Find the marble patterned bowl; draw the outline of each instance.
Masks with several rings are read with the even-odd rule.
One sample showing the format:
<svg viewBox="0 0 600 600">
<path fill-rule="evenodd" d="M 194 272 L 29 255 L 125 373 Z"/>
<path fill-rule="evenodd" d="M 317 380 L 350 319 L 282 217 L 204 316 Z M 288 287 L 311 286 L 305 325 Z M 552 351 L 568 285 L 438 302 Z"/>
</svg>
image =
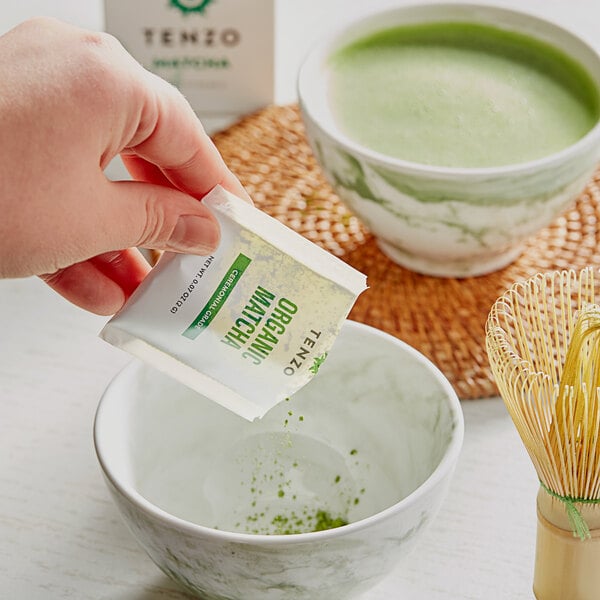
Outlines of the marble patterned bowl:
<svg viewBox="0 0 600 600">
<path fill-rule="evenodd" d="M 445 377 L 424 356 L 394 337 L 368 326 L 348 321 L 317 376 L 295 396 L 272 409 L 264 418 L 251 424 L 139 362 L 131 363 L 110 384 L 99 403 L 94 430 L 96 452 L 110 492 L 129 529 L 159 568 L 190 591 L 207 600 L 340 600 L 357 596 L 388 574 L 432 523 L 446 493 L 462 445 L 463 419 L 459 401 Z M 322 525 L 339 527 L 316 531 Z"/>
<path fill-rule="evenodd" d="M 519 255 L 526 239 L 556 218 L 580 194 L 600 159 L 600 123 L 571 147 L 542 159 L 508 166 L 489 168 L 443 168 L 414 163 L 387 156 L 359 145 L 338 129 L 330 107 L 328 89 L 329 74 L 328 58 L 338 49 L 368 34 L 399 25 L 451 21 L 483 23 L 533 36 L 561 49 L 583 66 L 600 90 L 600 56 L 582 40 L 558 26 L 533 16 L 499 7 L 469 4 L 424 4 L 401 7 L 366 17 L 326 40 L 311 52 L 301 67 L 298 80 L 299 101 L 308 137 L 317 159 L 338 195 L 375 235 L 382 251 L 396 262 L 412 270 L 434 276 L 462 277 L 485 274 L 507 265 Z"/>
</svg>

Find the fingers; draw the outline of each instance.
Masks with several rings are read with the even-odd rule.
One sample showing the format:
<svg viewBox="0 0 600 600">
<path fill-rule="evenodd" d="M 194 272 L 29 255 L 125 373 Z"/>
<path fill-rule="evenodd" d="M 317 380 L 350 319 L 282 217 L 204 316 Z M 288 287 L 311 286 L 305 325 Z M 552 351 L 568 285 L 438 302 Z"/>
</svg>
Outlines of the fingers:
<svg viewBox="0 0 600 600">
<path fill-rule="evenodd" d="M 110 315 L 119 310 L 151 269 L 134 245 L 165 250 L 190 252 L 207 255 L 218 246 L 220 234 L 218 223 L 210 211 L 197 200 L 176 190 L 162 186 L 138 182 L 107 182 L 106 193 L 96 206 L 100 213 L 86 223 L 98 232 L 103 232 L 103 237 L 95 236 L 100 245 L 92 250 L 92 254 L 101 253 L 89 259 L 58 270 L 54 273 L 40 276 L 54 290 L 79 307 L 101 315 Z M 82 243 L 87 243 L 86 227 L 79 227 Z M 127 248 L 120 251 L 102 251 L 102 248 Z"/>
<path fill-rule="evenodd" d="M 128 296 L 144 277 L 148 270 L 145 264 L 140 265 L 141 257 L 135 248 L 140 247 L 203 255 L 208 255 L 217 248 L 220 238 L 220 230 L 218 222 L 209 209 L 196 199 L 173 188 L 147 183 L 131 181 L 113 182 L 99 176 L 93 185 L 94 201 L 83 210 L 75 212 L 66 212 L 61 220 L 55 223 L 52 233 L 45 242 L 38 237 L 40 250 L 33 273 L 60 273 L 71 265 L 87 261 L 119 284 Z M 23 238 L 23 244 L 29 246 L 35 244 L 35 238 L 29 235 Z M 64 241 L 56 252 L 53 243 L 56 238 Z"/>
<path fill-rule="evenodd" d="M 227 167 L 222 157 L 184 97 L 173 87 L 148 73 L 147 84 L 143 89 L 144 95 L 138 99 L 141 103 L 139 127 L 122 151 L 122 156 L 127 168 L 131 166 L 136 173 L 141 165 L 134 160 L 138 157 L 157 167 L 167 180 L 175 187 L 197 198 L 201 198 L 215 186 L 220 185 L 236 195 L 249 201 L 249 196 L 237 178 Z"/>
<path fill-rule="evenodd" d="M 164 186 L 169 186 L 172 184 L 163 173 L 160 168 L 144 159 L 134 155 L 122 155 L 122 160 L 127 170 L 134 180 L 151 183 Z"/>
<path fill-rule="evenodd" d="M 39 277 L 58 293 L 77 306 L 100 315 L 111 315 L 118 311 L 141 282 L 150 269 L 149 265 L 137 250 L 130 249 L 124 251 L 108 253 L 80 263 L 75 264 L 51 274 L 42 275 Z"/>
<path fill-rule="evenodd" d="M 122 288 L 108 276 L 104 274 L 91 263 L 86 261 L 72 265 L 53 274 L 40 276 L 49 286 L 69 301 L 83 309 L 102 315 L 110 315 L 119 310 L 125 301 L 125 294 Z"/>
<path fill-rule="evenodd" d="M 94 224 L 97 239 L 100 230 L 103 236 L 101 246 L 97 248 L 97 253 L 103 253 L 114 248 L 141 247 L 204 255 L 209 254 L 215 250 L 220 240 L 220 230 L 218 222 L 209 209 L 196 199 L 173 188 L 147 183 L 131 181 L 106 182 L 105 194 L 99 199 L 96 208 L 102 227 L 97 223 Z"/>
<path fill-rule="evenodd" d="M 115 251 L 106 253 L 92 258 L 89 262 L 99 271 L 104 275 L 116 283 L 122 289 L 126 300 L 132 294 L 148 273 L 151 268 L 146 260 L 137 249 L 131 248 L 121 251 Z"/>
</svg>

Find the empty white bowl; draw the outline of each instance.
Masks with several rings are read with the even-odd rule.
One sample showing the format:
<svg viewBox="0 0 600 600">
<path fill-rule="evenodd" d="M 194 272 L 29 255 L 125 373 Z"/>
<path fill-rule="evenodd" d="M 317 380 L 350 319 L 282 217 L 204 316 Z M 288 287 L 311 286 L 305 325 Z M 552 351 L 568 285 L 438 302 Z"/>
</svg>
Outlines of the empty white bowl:
<svg viewBox="0 0 600 600">
<path fill-rule="evenodd" d="M 385 576 L 414 545 L 426 526 L 431 525 L 445 495 L 463 440 L 463 420 L 459 401 L 445 377 L 426 358 L 396 338 L 365 325 L 348 321 L 317 376 L 293 398 L 276 406 L 262 420 L 250 423 L 137 361 L 124 369 L 110 384 L 100 402 L 94 428 L 96 451 L 109 489 L 128 527 L 158 567 L 193 593 L 210 600 L 339 600 L 356 596 Z M 350 522 L 346 525 L 321 531 L 309 531 L 338 518 Z"/>
</svg>

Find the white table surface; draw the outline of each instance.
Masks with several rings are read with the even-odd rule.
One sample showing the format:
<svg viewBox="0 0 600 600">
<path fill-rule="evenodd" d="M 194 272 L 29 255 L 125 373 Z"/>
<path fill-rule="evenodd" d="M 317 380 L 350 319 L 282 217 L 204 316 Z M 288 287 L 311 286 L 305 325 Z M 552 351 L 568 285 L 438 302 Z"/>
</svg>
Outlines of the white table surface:
<svg viewBox="0 0 600 600">
<path fill-rule="evenodd" d="M 104 487 L 92 446 L 92 424 L 97 401 L 108 382 L 130 358 L 96 337 L 105 320 L 70 306 L 37 279 L 0 281 L 0 600 L 182 600 L 190 598 L 158 571 L 126 530 Z M 465 444 L 448 497 L 432 527 L 410 557 L 383 582 L 364 596 L 364 600 L 471 600 L 530 599 L 535 541 L 535 514 L 536 476 L 502 403 L 498 398 L 463 402 L 466 425 Z M 356 15 L 366 3 L 356 0 L 308 0 L 291 4 L 284 22 L 290 23 L 290 34 L 281 50 L 289 67 L 278 83 L 280 101 L 292 99 L 294 69 L 308 42 L 332 24 Z M 0 6 L 0 33 L 21 20 L 36 14 L 54 15 L 80 25 L 102 28 L 100 0 L 21 0 Z M 596 0 L 510 0 L 501 4 L 523 7 L 561 21 L 600 46 L 600 2 Z M 389 6 L 390 0 L 368 3 Z"/>
<path fill-rule="evenodd" d="M 8 600 L 181 600 L 189 598 L 157 570 L 125 528 L 105 489 L 92 445 L 92 423 L 97 402 L 108 381 L 130 358 L 96 337 L 105 320 L 71 306 L 37 279 L 0 280 L 0 598 Z M 463 402 L 466 424 L 465 443 L 448 498 L 433 524 L 413 553 L 389 578 L 365 596 L 364 600 L 532 599 L 531 582 L 535 540 L 536 477 L 502 402 L 496 399 Z"/>
</svg>

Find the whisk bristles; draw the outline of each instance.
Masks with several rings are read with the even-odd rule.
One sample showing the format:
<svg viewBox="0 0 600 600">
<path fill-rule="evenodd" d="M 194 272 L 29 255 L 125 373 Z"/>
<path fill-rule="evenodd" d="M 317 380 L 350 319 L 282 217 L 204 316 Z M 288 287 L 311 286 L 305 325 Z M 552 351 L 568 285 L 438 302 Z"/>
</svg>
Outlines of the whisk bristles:
<svg viewBox="0 0 600 600">
<path fill-rule="evenodd" d="M 578 273 L 572 270 L 537 276 L 527 281 L 515 285 L 494 304 L 488 319 L 486 330 L 486 344 L 491 366 L 501 395 L 532 461 L 542 485 L 553 495 L 564 501 L 569 512 L 575 502 L 591 502 L 600 499 L 600 398 L 600 309 L 595 303 L 594 272 L 589 268 Z"/>
</svg>

